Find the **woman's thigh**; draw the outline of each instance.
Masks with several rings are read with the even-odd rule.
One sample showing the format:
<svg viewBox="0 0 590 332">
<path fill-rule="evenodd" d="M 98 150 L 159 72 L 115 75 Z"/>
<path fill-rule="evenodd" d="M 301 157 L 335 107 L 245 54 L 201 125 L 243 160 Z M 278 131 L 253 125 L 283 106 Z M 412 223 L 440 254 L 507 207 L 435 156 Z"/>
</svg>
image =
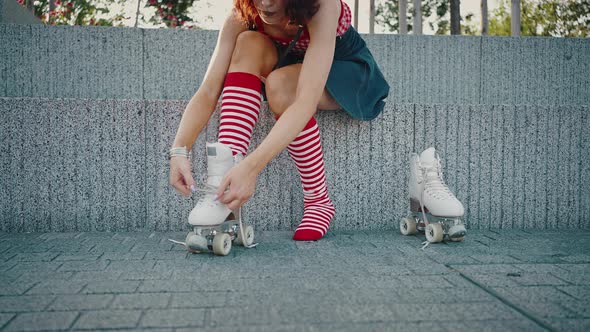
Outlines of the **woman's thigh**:
<svg viewBox="0 0 590 332">
<path fill-rule="evenodd" d="M 303 65 L 298 63 L 285 66 L 272 71 L 267 79 L 266 85 L 267 91 L 267 96 L 271 99 L 273 94 L 277 95 L 278 99 L 284 100 L 283 104 L 286 106 L 294 102 L 300 73 L 302 66 Z M 338 110 L 342 108 L 324 87 L 323 93 L 319 100 L 317 108 L 320 110 Z"/>
</svg>

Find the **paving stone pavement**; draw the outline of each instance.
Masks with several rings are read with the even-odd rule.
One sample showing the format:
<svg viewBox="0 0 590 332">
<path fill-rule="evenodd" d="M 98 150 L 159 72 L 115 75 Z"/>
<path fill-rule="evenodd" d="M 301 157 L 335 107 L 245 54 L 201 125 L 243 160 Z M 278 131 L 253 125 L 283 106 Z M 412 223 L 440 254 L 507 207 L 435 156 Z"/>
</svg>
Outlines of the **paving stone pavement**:
<svg viewBox="0 0 590 332">
<path fill-rule="evenodd" d="M 138 330 L 159 331 L 537 331 L 590 331 L 590 230 L 512 230 L 470 231 L 464 243 L 441 243 L 420 249 L 423 236 L 404 237 L 394 230 L 383 231 L 332 231 L 322 241 L 305 243 L 291 241 L 291 232 L 266 232 L 257 234 L 259 246 L 253 250 L 235 246 L 228 257 L 188 253 L 181 247 L 168 242 L 167 238 L 184 239 L 185 233 L 0 233 L 0 331 L 66 330 L 71 331 Z"/>
</svg>

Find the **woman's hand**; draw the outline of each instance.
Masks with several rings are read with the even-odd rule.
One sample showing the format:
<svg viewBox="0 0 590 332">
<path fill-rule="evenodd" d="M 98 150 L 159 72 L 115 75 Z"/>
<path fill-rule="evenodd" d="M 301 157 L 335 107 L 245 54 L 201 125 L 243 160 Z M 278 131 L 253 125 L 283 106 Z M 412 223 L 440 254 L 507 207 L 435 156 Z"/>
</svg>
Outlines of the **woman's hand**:
<svg viewBox="0 0 590 332">
<path fill-rule="evenodd" d="M 193 187 L 195 189 L 195 182 L 192 176 L 191 169 L 191 165 L 188 158 L 182 157 L 172 157 L 170 160 L 170 178 L 169 183 L 180 193 L 185 196 L 190 196 Z"/>
<path fill-rule="evenodd" d="M 248 201 L 252 196 L 255 189 L 257 177 L 257 172 L 246 162 L 242 161 L 227 172 L 217 191 L 217 196 L 220 202 L 226 205 L 230 209 L 234 210 L 240 207 Z"/>
</svg>

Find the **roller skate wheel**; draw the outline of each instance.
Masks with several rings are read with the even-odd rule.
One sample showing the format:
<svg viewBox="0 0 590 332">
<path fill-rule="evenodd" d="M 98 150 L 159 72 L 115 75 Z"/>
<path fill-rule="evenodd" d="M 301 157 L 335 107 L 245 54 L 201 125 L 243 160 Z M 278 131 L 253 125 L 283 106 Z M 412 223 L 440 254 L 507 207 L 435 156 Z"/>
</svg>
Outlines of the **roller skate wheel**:
<svg viewBox="0 0 590 332">
<path fill-rule="evenodd" d="M 185 240 L 185 243 L 188 251 L 192 253 L 199 253 L 203 251 L 207 250 L 207 239 L 204 237 L 200 235 L 195 234 L 191 232 L 187 236 Z"/>
<path fill-rule="evenodd" d="M 243 225 L 243 229 L 242 230 L 238 230 L 237 233 L 236 239 L 235 241 L 237 245 L 241 245 L 247 247 L 251 245 L 254 241 L 254 230 L 252 226 L 250 225 Z M 241 235 L 243 230 L 244 238 L 245 236 L 245 241 L 242 241 Z"/>
<path fill-rule="evenodd" d="M 463 235 L 462 237 L 454 238 L 451 237 L 451 239 L 450 237 L 451 241 L 456 242 L 460 242 L 464 241 L 465 237 Z"/>
<path fill-rule="evenodd" d="M 213 246 L 213 251 L 215 255 L 224 256 L 228 255 L 231 250 L 231 247 L 232 243 L 230 235 L 226 233 L 219 233 L 214 236 L 213 243 L 212 248 Z"/>
<path fill-rule="evenodd" d="M 441 225 L 437 223 L 433 224 L 428 224 L 426 227 L 425 232 L 426 238 L 430 243 L 434 243 L 441 242 L 443 239 L 443 234 L 444 236 L 443 230 Z"/>
<path fill-rule="evenodd" d="M 409 235 L 416 234 L 417 232 L 417 224 L 415 220 L 411 218 L 406 217 L 401 220 L 400 224 L 400 228 L 401 234 L 405 235 Z"/>
</svg>

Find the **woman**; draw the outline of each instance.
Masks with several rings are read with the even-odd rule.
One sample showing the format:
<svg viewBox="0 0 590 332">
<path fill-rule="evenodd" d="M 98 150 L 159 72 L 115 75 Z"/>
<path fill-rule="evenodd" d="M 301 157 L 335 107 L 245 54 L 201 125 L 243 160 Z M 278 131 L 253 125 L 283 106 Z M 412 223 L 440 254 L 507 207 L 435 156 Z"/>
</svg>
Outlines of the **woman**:
<svg viewBox="0 0 590 332">
<path fill-rule="evenodd" d="M 254 124 L 258 118 L 261 96 L 265 95 L 277 121 L 268 135 L 255 150 L 227 172 L 217 190 L 218 202 L 233 210 L 243 205 L 253 195 L 257 176 L 274 157 L 287 148 L 298 169 L 304 190 L 304 216 L 292 239 L 309 241 L 320 239 L 326 234 L 335 210 L 327 192 L 322 149 L 317 124 L 313 116 L 317 110 L 343 110 L 357 120 L 372 120 L 382 111 L 389 88 L 364 42 L 350 24 L 351 16 L 349 7 L 341 0 L 235 0 L 233 12 L 226 19 L 202 84 L 187 106 L 182 118 L 171 153 L 170 183 L 184 195 L 189 195 L 194 185 L 189 161 L 185 156 L 210 117 L 223 90 L 219 132 L 219 142 L 228 146 L 234 155 L 246 156 Z M 174 154 L 181 147 L 189 147 L 184 153 Z"/>
</svg>

